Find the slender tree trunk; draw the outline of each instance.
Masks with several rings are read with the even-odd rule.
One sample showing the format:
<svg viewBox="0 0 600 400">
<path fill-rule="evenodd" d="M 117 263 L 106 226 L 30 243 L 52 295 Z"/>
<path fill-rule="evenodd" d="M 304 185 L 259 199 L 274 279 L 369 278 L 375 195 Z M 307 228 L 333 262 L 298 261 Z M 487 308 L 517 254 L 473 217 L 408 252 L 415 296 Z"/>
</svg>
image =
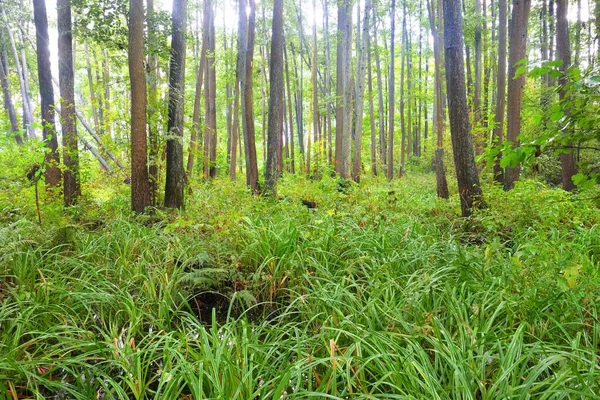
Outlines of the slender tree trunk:
<svg viewBox="0 0 600 400">
<path fill-rule="evenodd" d="M 467 100 L 469 107 L 470 111 L 474 112 L 474 106 L 473 102 L 474 98 L 473 90 L 475 85 L 473 80 L 472 61 L 470 43 L 465 40 L 465 56 L 466 68 L 467 90 Z M 462 12 L 466 15 L 467 11 L 466 9 L 465 0 L 461 0 L 462 4 Z M 439 9 L 442 10 L 441 6 Z"/>
<path fill-rule="evenodd" d="M 383 93 L 384 92 L 379 51 L 379 46 L 377 38 L 377 27 L 373 29 L 374 35 L 375 57 L 377 79 L 378 95 L 379 130 L 380 150 L 380 154 L 382 166 L 385 169 L 387 162 L 387 143 L 385 127 L 386 127 Z M 375 21 L 376 14 L 376 10 L 374 5 L 373 10 L 373 16 Z"/>
<path fill-rule="evenodd" d="M 110 73 L 108 55 L 108 50 L 103 48 L 103 58 L 102 62 L 103 68 L 103 75 L 104 99 L 104 131 L 106 135 L 112 136 L 112 126 L 111 109 L 110 105 L 111 101 L 110 90 Z"/>
<path fill-rule="evenodd" d="M 29 96 L 26 81 L 27 76 L 24 72 L 19 58 L 13 33 L 9 26 L 8 19 L 4 7 L 2 7 L 2 12 L 5 25 L 7 27 L 6 31 L 8 35 L 19 80 L 23 110 L 23 123 L 26 129 L 27 137 L 35 137 L 36 135 L 33 126 L 34 121 L 32 108 L 30 107 Z M 5 68 L 8 68 L 8 64 L 5 59 Z M 8 72 L 6 72 L 7 76 Z"/>
<path fill-rule="evenodd" d="M 166 161 L 165 207 L 184 208 L 184 181 L 185 175 L 183 162 L 184 103 L 185 81 L 186 32 L 187 12 L 187 0 L 174 0 L 172 16 L 172 38 L 170 55 L 168 125 L 169 139 L 167 140 Z"/>
<path fill-rule="evenodd" d="M 313 100 L 312 98 L 313 106 L 313 132 L 316 151 L 315 152 L 315 158 L 314 177 L 318 176 L 319 164 L 319 150 L 318 146 L 319 134 L 319 107 L 318 98 L 317 75 L 317 35 L 316 22 L 313 25 L 313 41 L 312 64 L 312 82 Z M 313 15 L 316 15 L 316 0 L 313 0 Z M 307 171 L 310 175 L 310 166 Z"/>
<path fill-rule="evenodd" d="M 46 169 L 45 176 L 47 185 L 54 186 L 59 184 L 61 177 L 61 172 L 58 166 L 59 162 L 58 145 L 55 123 L 54 97 L 54 93 L 52 81 L 49 45 L 48 24 L 45 0 L 34 0 L 34 18 L 36 30 L 36 40 L 38 68 L 38 79 L 40 90 L 42 118 L 43 132 L 43 138 L 48 149 L 45 156 Z"/>
<path fill-rule="evenodd" d="M 463 51 L 464 46 L 463 40 L 462 16 L 459 4 L 454 0 L 444 0 L 444 25 L 445 59 L 448 105 L 453 152 L 462 212 L 465 217 L 470 215 L 473 207 L 483 207 L 482 196 L 476 165 L 474 159 L 471 131 L 469 124 L 468 110 L 463 62 L 464 58 Z"/>
<path fill-rule="evenodd" d="M 240 91 L 239 72 L 240 71 L 239 66 L 236 66 L 236 70 L 233 94 L 234 99 L 233 112 L 233 121 L 231 139 L 231 148 L 230 171 L 230 178 L 233 182 L 237 179 L 236 175 L 237 159 L 237 153 L 236 149 L 239 138 L 239 125 L 240 127 L 239 116 Z M 239 65 L 239 58 L 238 63 Z"/>
<path fill-rule="evenodd" d="M 279 158 L 281 157 L 280 150 L 281 131 L 283 126 L 284 98 L 283 65 L 283 0 L 274 0 L 271 52 L 269 73 L 270 89 L 269 105 L 268 126 L 268 142 L 267 161 L 265 173 L 265 190 L 267 194 L 275 194 L 278 175 Z"/>
<path fill-rule="evenodd" d="M 389 110 L 388 125 L 389 123 L 388 132 L 388 146 L 387 169 L 387 177 L 390 182 L 393 178 L 393 166 L 394 168 L 393 160 L 394 138 L 394 113 L 395 93 L 394 60 L 395 62 L 394 51 L 395 24 L 396 0 L 392 0 L 391 13 L 391 27 L 390 50 L 389 74 L 388 77 L 389 81 L 388 88 L 389 92 L 388 97 Z"/>
<path fill-rule="evenodd" d="M 144 62 L 144 15 L 143 0 L 130 0 L 129 19 L 129 69 L 131 88 L 131 161 L 132 165 L 131 178 L 131 189 L 132 209 L 136 212 L 143 212 L 145 208 L 150 205 L 150 193 L 147 164 L 146 112 L 146 80 L 143 66 Z"/>
<path fill-rule="evenodd" d="M 201 122 L 201 111 L 202 89 L 204 81 L 204 72 L 206 68 L 206 51 L 207 49 L 206 40 L 203 40 L 201 53 L 200 56 L 200 62 L 196 72 L 196 82 L 193 113 L 192 124 L 192 129 L 190 141 L 190 148 L 187 163 L 187 177 L 189 181 L 193 175 L 193 169 L 195 157 L 199 151 L 198 139 L 202 139 Z M 235 143 L 233 146 L 235 153 Z M 239 88 L 238 90 L 238 96 L 239 94 Z"/>
<path fill-rule="evenodd" d="M 74 68 L 72 45 L 71 10 L 70 0 L 57 0 L 58 43 L 59 59 L 59 79 L 61 104 L 60 118 L 63 136 L 63 162 L 66 168 L 63 173 L 64 193 L 64 200 L 65 206 L 70 206 L 75 204 L 80 193 L 79 170 L 78 144 L 76 126 L 76 115 L 74 107 L 75 101 Z"/>
<path fill-rule="evenodd" d="M 100 130 L 100 126 L 98 114 L 97 101 L 95 93 L 93 78 L 93 74 L 91 64 L 91 58 L 89 52 L 88 44 L 87 39 L 84 43 L 87 72 L 88 83 L 90 95 L 90 101 L 91 105 L 95 131 L 102 135 L 102 131 Z"/>
<path fill-rule="evenodd" d="M 292 55 L 291 59 L 294 65 L 294 73 L 296 77 L 296 92 L 294 100 L 295 102 L 298 137 L 299 146 L 301 158 L 301 169 L 304 168 L 304 160 L 305 148 L 304 144 L 303 123 L 303 107 L 302 84 L 302 73 L 298 73 L 298 68 L 296 62 L 296 54 L 294 48 L 293 42 L 290 42 L 290 48 Z M 300 66 L 300 71 L 302 72 L 302 63 Z"/>
<path fill-rule="evenodd" d="M 293 112 L 291 92 L 290 85 L 290 74 L 287 49 L 287 46 L 284 42 L 285 67 L 286 71 L 286 87 L 288 106 L 288 111 L 289 115 L 288 119 L 289 127 L 289 145 L 291 154 L 290 163 L 290 171 L 292 174 L 295 173 L 295 151 L 294 147 L 293 116 Z"/>
<path fill-rule="evenodd" d="M 495 115 L 493 135 L 493 141 L 496 146 L 502 145 L 504 137 L 504 123 L 505 113 L 506 91 L 506 54 L 507 32 L 507 0 L 499 0 L 499 20 L 498 53 L 497 88 L 497 94 Z M 498 154 L 495 160 L 493 169 L 494 180 L 498 183 L 503 183 L 503 171 L 500 165 L 501 154 Z"/>
<path fill-rule="evenodd" d="M 567 87 L 569 82 L 567 71 L 571 65 L 571 52 L 569 34 L 569 29 L 567 17 L 568 13 L 568 0 L 556 0 L 556 13 L 557 17 L 556 28 L 556 45 L 557 43 L 556 53 L 557 59 L 564 61 L 560 68 L 563 74 L 559 81 L 561 88 L 559 95 L 561 102 L 565 103 L 569 96 Z M 570 153 L 561 153 L 560 157 L 561 165 L 561 176 L 563 189 L 567 191 L 573 191 L 575 188 L 572 178 L 577 172 L 577 168 L 572 144 L 568 144 L 571 149 Z M 570 110 L 568 106 L 564 109 L 566 115 L 570 115 Z M 567 127 L 566 130 L 571 130 L 571 127 Z"/>
<path fill-rule="evenodd" d="M 346 0 L 338 1 L 337 17 L 338 27 L 337 25 L 336 60 L 336 120 L 335 143 L 334 168 L 336 173 L 341 174 L 342 165 L 342 152 L 344 128 L 344 111 L 343 107 L 344 95 L 344 85 L 345 81 L 344 76 L 344 40 L 346 20 L 348 16 Z"/>
<path fill-rule="evenodd" d="M 12 99 L 10 91 L 10 86 L 8 81 L 6 72 L 4 66 L 4 62 L 0 61 L 0 83 L 2 87 L 4 104 L 4 107 L 8 115 L 11 126 L 11 133 L 14 137 L 15 141 L 20 145 L 23 144 L 23 140 L 19 132 L 19 128 L 17 118 L 17 116 Z"/>
<path fill-rule="evenodd" d="M 158 166 L 159 162 L 159 135 L 158 131 L 159 123 L 158 119 L 159 115 L 158 86 L 158 56 L 154 53 L 157 51 L 156 18 L 154 10 L 154 0 L 147 0 L 148 45 L 151 50 L 147 57 L 148 76 L 150 83 L 147 88 L 147 119 L 149 148 L 149 165 L 148 169 L 151 204 L 158 205 L 159 177 L 159 170 Z"/>
<path fill-rule="evenodd" d="M 242 100 L 241 104 L 242 112 L 242 126 L 244 142 L 246 169 L 246 183 L 252 190 L 255 194 L 259 192 L 257 161 L 256 154 L 253 103 L 252 66 L 254 47 L 255 25 L 255 5 L 254 0 L 239 0 L 239 11 L 238 63 L 240 70 L 240 78 L 242 94 Z M 249 11 L 248 17 L 246 14 L 247 7 Z"/>
<path fill-rule="evenodd" d="M 261 71 L 259 83 L 260 84 L 261 102 L 261 132 L 263 147 L 263 163 L 267 164 L 266 163 L 267 149 L 266 126 L 266 95 L 267 97 L 266 90 L 267 83 L 266 72 L 266 67 L 267 63 L 263 51 L 263 46 L 259 46 L 259 51 L 261 63 L 260 71 Z M 263 8 L 263 13 L 264 15 L 264 6 Z M 263 15 L 263 21 L 265 19 Z"/>
<path fill-rule="evenodd" d="M 371 171 L 373 176 L 377 176 L 377 151 L 376 132 L 375 123 L 374 108 L 373 91 L 372 60 L 372 50 L 370 40 L 370 35 L 367 34 L 367 67 L 368 77 L 367 77 L 369 97 L 369 115 L 370 125 L 371 141 L 370 145 L 371 155 Z"/>
<path fill-rule="evenodd" d="M 517 70 L 519 67 L 518 62 L 526 58 L 526 53 L 527 31 L 531 0 L 513 0 L 513 6 L 510 33 L 509 60 L 508 99 L 507 130 L 507 140 L 513 143 L 513 147 L 518 146 L 518 137 L 521 127 L 521 114 L 523 94 L 526 74 L 521 74 L 519 77 L 515 78 Z M 507 167 L 505 171 L 504 182 L 505 191 L 514 188 L 514 182 L 519 179 L 520 171 L 520 165 L 513 167 Z"/>
<path fill-rule="evenodd" d="M 351 179 L 351 173 L 352 116 L 353 85 L 352 82 L 352 11 L 352 5 L 350 1 L 346 1 L 344 5 L 344 11 L 345 15 L 343 19 L 344 23 L 343 28 L 342 46 L 343 56 L 342 74 L 343 86 L 343 95 L 342 112 L 343 122 L 340 169 L 340 176 L 344 179 Z"/>
<path fill-rule="evenodd" d="M 216 118 L 216 90 L 215 45 L 215 32 L 213 8 L 213 0 L 204 0 L 204 38 L 207 42 L 207 58 L 205 82 L 205 111 L 206 115 L 205 119 L 206 129 L 204 148 L 205 157 L 204 174 L 206 178 L 214 178 L 216 175 L 216 153 L 217 141 Z"/>
<path fill-rule="evenodd" d="M 104 107 L 103 92 L 97 97 L 98 107 L 98 115 L 99 127 L 98 127 L 100 135 L 104 135 Z M 92 49 L 92 52 L 95 66 L 96 84 L 99 86 L 104 87 L 100 77 L 100 64 L 97 57 L 97 53 L 95 49 Z"/>
<path fill-rule="evenodd" d="M 226 105 L 225 109 L 226 111 L 226 116 L 227 142 L 226 157 L 229 164 L 231 160 L 231 152 L 232 148 L 235 149 L 235 147 L 232 143 L 232 123 L 233 125 L 232 117 L 233 101 L 231 84 L 227 81 L 225 89 Z M 227 39 L 226 30 L 223 35 L 223 50 L 226 55 L 228 51 Z M 225 13 L 224 14 L 224 18 L 226 18 Z"/>
<path fill-rule="evenodd" d="M 360 182 L 361 162 L 362 140 L 364 106 L 365 78 L 365 74 L 368 50 L 369 46 L 369 36 L 371 9 L 371 0 L 366 0 L 364 8 L 362 30 L 362 43 L 356 43 L 359 48 L 359 54 L 357 64 L 357 80 L 356 78 L 357 91 L 355 108 L 356 118 L 356 132 L 353 170 L 352 174 L 354 181 Z M 371 84 L 369 81 L 370 92 L 372 90 Z M 374 133 L 374 129 L 372 132 L 372 140 Z M 372 100 L 371 103 L 371 112 L 372 110 Z"/>
<path fill-rule="evenodd" d="M 441 28 L 442 30 L 441 11 L 442 1 L 438 0 L 438 8 L 437 12 L 439 24 L 436 26 L 435 20 L 436 10 L 434 9 L 433 0 L 427 0 L 429 17 L 433 40 L 434 48 L 434 60 L 435 73 L 434 90 L 435 94 L 434 121 L 437 143 L 435 154 L 436 186 L 438 198 L 449 198 L 449 192 L 445 173 L 443 141 L 444 119 L 444 108 L 442 96 L 442 47 Z"/>
<path fill-rule="evenodd" d="M 490 87 L 491 69 L 489 42 L 488 36 L 487 15 L 487 7 L 486 0 L 483 0 L 483 39 L 482 43 L 483 49 L 483 91 L 482 106 L 481 125 L 482 123 L 480 146 L 476 148 L 477 154 L 482 154 L 489 143 L 489 118 L 490 96 L 489 91 Z"/>
<path fill-rule="evenodd" d="M 408 44 L 406 38 L 407 34 L 406 30 L 406 13 L 404 9 L 403 15 L 401 39 L 401 62 L 399 108 L 400 115 L 401 135 L 400 162 L 399 177 L 403 176 L 404 171 L 406 136 L 405 109 L 405 78 L 406 64 L 408 49 Z"/>
<path fill-rule="evenodd" d="M 24 126 L 30 137 L 36 137 L 36 131 L 31 124 L 34 122 L 33 115 L 34 109 L 30 93 L 31 93 L 29 79 L 29 71 L 26 57 L 25 44 L 25 38 L 22 39 L 23 46 L 21 49 L 21 66 L 23 75 L 22 79 L 24 83 L 25 91 L 24 93 L 25 97 L 23 98 L 24 110 L 26 106 L 27 111 L 31 116 L 31 123 L 29 124 L 25 124 Z"/>
<path fill-rule="evenodd" d="M 331 101 L 331 88 L 332 84 L 331 71 L 331 56 L 330 51 L 329 28 L 328 0 L 324 0 L 323 4 L 324 26 L 325 50 L 326 65 L 325 76 L 325 89 L 327 98 L 326 101 L 327 134 L 328 162 L 331 166 L 333 162 L 332 137 L 332 128 L 331 119 L 332 121 L 331 111 L 335 106 Z"/>
<path fill-rule="evenodd" d="M 482 21 L 481 0 L 475 0 L 475 16 L 476 20 L 475 33 L 475 59 L 474 100 L 473 98 L 475 128 L 479 129 L 480 127 L 482 117 L 481 112 L 482 79 L 482 26 L 481 19 Z M 481 134 L 477 136 L 477 142 L 482 142 Z M 476 148 L 481 149 L 480 145 Z"/>
</svg>

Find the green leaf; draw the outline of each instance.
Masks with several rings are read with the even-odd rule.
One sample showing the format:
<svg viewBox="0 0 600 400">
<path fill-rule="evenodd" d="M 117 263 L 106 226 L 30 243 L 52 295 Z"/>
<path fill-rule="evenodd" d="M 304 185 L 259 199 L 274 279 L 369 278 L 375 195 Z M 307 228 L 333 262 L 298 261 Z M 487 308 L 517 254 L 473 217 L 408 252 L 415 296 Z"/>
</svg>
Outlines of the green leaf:
<svg viewBox="0 0 600 400">
<path fill-rule="evenodd" d="M 520 78 L 519 77 L 527 72 L 527 66 L 521 66 L 519 67 L 518 67 L 515 73 L 515 75 L 514 79 Z"/>
</svg>

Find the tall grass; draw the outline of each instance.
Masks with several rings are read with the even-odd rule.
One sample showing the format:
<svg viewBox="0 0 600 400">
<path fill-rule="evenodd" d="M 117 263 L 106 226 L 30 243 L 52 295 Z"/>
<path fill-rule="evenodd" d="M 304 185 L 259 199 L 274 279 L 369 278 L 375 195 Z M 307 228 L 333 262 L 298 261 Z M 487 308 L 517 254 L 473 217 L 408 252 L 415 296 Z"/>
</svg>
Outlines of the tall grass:
<svg viewBox="0 0 600 400">
<path fill-rule="evenodd" d="M 4 212 L 0 216 L 0 398 L 203 399 L 409 399 L 600 398 L 600 328 L 597 305 L 600 301 L 598 209 L 592 202 L 526 183 L 507 195 L 488 187 L 490 208 L 466 220 L 457 217 L 457 198 L 447 202 L 436 200 L 430 176 L 418 176 L 392 184 L 373 180 L 340 192 L 334 179 L 312 184 L 287 177 L 280 188 L 281 200 L 254 198 L 241 187 L 217 181 L 214 187 L 196 186 L 187 213 L 134 217 L 121 208 L 119 199 L 76 216 L 37 227 L 32 215 Z M 306 209 L 299 201 L 304 198 L 317 202 L 318 209 Z M 226 308 L 211 310 L 208 298 Z M 88 219 L 102 217 L 102 224 Z"/>
</svg>

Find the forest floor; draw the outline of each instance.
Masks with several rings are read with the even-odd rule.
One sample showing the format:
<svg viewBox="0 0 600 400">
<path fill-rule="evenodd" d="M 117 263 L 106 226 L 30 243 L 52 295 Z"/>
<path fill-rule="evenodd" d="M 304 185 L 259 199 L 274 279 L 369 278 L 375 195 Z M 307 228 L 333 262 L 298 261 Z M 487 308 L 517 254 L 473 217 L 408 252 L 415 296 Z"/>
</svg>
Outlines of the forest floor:
<svg viewBox="0 0 600 400">
<path fill-rule="evenodd" d="M 38 225 L 32 188 L 22 180 L 0 182 L 0 398 L 149 399 L 283 399 L 287 398 L 392 399 L 600 398 L 600 211 L 597 191 L 571 195 L 533 181 L 520 182 L 509 194 L 488 184 L 484 186 L 488 208 L 467 219 L 459 217 L 459 198 L 436 199 L 434 175 L 414 173 L 391 184 L 374 178 L 342 189 L 334 178 L 315 182 L 287 176 L 280 182 L 278 199 L 253 196 L 241 185 L 219 180 L 194 186 L 184 212 L 157 210 L 147 215 L 131 215 L 127 187 L 117 184 L 85 185 L 82 203 L 64 213 L 59 196 L 41 191 L 42 226 Z"/>
</svg>

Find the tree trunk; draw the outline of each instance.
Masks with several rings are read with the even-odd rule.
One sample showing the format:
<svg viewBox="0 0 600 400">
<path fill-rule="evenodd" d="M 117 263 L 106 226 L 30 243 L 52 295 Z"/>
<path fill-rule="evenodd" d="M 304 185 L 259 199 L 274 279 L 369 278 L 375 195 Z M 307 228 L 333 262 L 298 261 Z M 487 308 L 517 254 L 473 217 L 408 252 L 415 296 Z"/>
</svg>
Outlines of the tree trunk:
<svg viewBox="0 0 600 400">
<path fill-rule="evenodd" d="M 314 176 L 318 176 L 319 164 L 319 150 L 318 146 L 319 134 L 319 107 L 318 98 L 317 75 L 317 35 L 316 22 L 313 25 L 313 41 L 312 64 L 312 71 L 313 113 L 313 131 L 315 147 L 316 151 L 315 150 Z M 316 15 L 316 0 L 313 0 L 313 15 Z M 307 173 L 310 175 L 310 166 Z"/>
<path fill-rule="evenodd" d="M 104 130 L 106 135 L 112 136 L 112 123 L 110 103 L 111 103 L 110 88 L 110 73 L 108 57 L 108 50 L 103 48 L 103 58 L 102 62 L 103 68 L 103 76 L 104 98 Z"/>
<path fill-rule="evenodd" d="M 202 139 L 201 122 L 201 111 L 202 89 L 204 78 L 204 72 L 206 68 L 206 51 L 207 49 L 206 40 L 203 40 L 201 53 L 200 56 L 200 62 L 196 72 L 196 82 L 192 123 L 192 129 L 190 141 L 190 149 L 188 154 L 187 167 L 187 177 L 189 181 L 193 175 L 193 169 L 195 157 L 198 153 L 199 149 L 198 138 Z M 233 147 L 235 151 L 235 143 Z M 239 88 L 238 90 L 238 96 L 239 94 Z"/>
<path fill-rule="evenodd" d="M 568 0 L 556 0 L 556 13 L 557 17 L 556 26 L 556 53 L 557 59 L 564 61 L 560 68 L 563 73 L 559 81 L 561 88 L 559 95 L 561 102 L 566 103 L 569 96 L 567 87 L 569 82 L 567 72 L 571 65 L 571 53 L 568 21 L 567 17 L 568 13 Z M 560 158 L 562 172 L 561 170 L 562 185 L 564 190 L 571 191 L 576 188 L 571 178 L 577 173 L 577 170 L 572 143 L 567 146 L 572 150 L 568 153 L 561 153 Z M 565 115 L 570 115 L 570 109 L 568 106 L 564 108 Z M 569 125 L 565 133 L 569 134 L 572 129 Z"/>
<path fill-rule="evenodd" d="M 365 74 L 369 41 L 369 34 L 371 10 L 371 0 L 366 0 L 364 8 L 362 30 L 362 43 L 356 43 L 359 48 L 359 52 L 357 64 L 357 80 L 356 78 L 357 91 L 355 107 L 356 121 L 356 131 L 353 168 L 352 175 L 355 182 L 360 182 L 361 162 L 362 140 L 363 123 L 365 80 Z M 369 81 L 369 87 L 371 92 L 371 84 Z M 371 112 L 372 110 L 372 101 L 371 102 Z M 375 134 L 373 129 L 372 136 Z M 370 96 L 371 101 L 373 96 Z"/>
<path fill-rule="evenodd" d="M 335 143 L 334 168 L 336 173 L 341 174 L 342 149 L 343 141 L 344 111 L 343 107 L 344 95 L 344 85 L 345 81 L 344 76 L 344 36 L 347 14 L 347 9 L 346 0 L 338 1 L 337 17 L 337 22 L 336 63 L 336 116 Z"/>
<path fill-rule="evenodd" d="M 237 159 L 237 152 L 236 150 L 239 139 L 239 128 L 240 124 L 239 117 L 240 90 L 239 73 L 239 66 L 236 66 L 236 70 L 234 87 L 233 94 L 234 99 L 233 112 L 233 120 L 231 138 L 230 173 L 230 177 L 231 181 L 235 181 L 237 179 L 236 175 Z"/>
<path fill-rule="evenodd" d="M 506 91 L 506 53 L 507 31 L 507 0 L 499 0 L 499 25 L 498 48 L 497 94 L 493 136 L 493 141 L 496 146 L 502 145 L 504 137 L 504 123 L 505 113 Z M 503 183 L 503 172 L 500 166 L 500 160 L 502 156 L 500 152 L 495 159 L 493 171 L 494 179 L 497 183 Z"/>
<path fill-rule="evenodd" d="M 286 71 L 286 87 L 288 106 L 288 110 L 289 118 L 288 116 L 289 130 L 289 145 L 291 154 L 290 163 L 290 171 L 293 175 L 295 172 L 295 151 L 294 146 L 293 117 L 292 96 L 291 98 L 290 79 L 291 81 L 290 75 L 289 64 L 288 60 L 287 47 L 284 42 L 285 67 Z"/>
<path fill-rule="evenodd" d="M 281 155 L 280 150 L 281 133 L 283 125 L 284 100 L 283 63 L 283 0 L 274 0 L 271 50 L 269 74 L 270 88 L 268 124 L 268 135 L 267 162 L 265 172 L 265 193 L 275 195 L 278 176 L 278 167 Z"/>
<path fill-rule="evenodd" d="M 396 0 L 392 0 L 391 13 L 391 27 L 390 50 L 389 75 L 388 77 L 389 81 L 388 88 L 389 92 L 388 97 L 389 110 L 388 125 L 388 146 L 387 169 L 387 177 L 390 182 L 393 178 L 393 166 L 394 130 L 394 114 L 395 92 L 394 61 L 395 61 L 394 54 L 395 23 Z"/>
<path fill-rule="evenodd" d="M 374 23 L 374 36 L 375 58 L 378 93 L 379 126 L 380 154 L 382 168 L 385 169 L 387 161 L 387 147 L 385 115 L 383 96 L 384 89 L 383 84 L 379 51 L 379 47 L 377 37 L 377 28 Z M 375 5 L 373 8 L 373 17 L 375 23 L 376 12 Z"/>
<path fill-rule="evenodd" d="M 35 137 L 36 135 L 33 126 L 34 121 L 32 113 L 33 113 L 32 109 L 28 100 L 29 96 L 26 83 L 25 81 L 26 77 L 19 58 L 13 33 L 9 26 L 7 16 L 4 7 L 2 7 L 2 11 L 4 22 L 7 28 L 6 31 L 8 35 L 19 80 L 23 109 L 23 123 L 26 129 L 26 137 Z M 8 68 L 8 64 L 5 62 L 5 68 Z M 8 75 L 7 71 L 4 72 Z"/>
<path fill-rule="evenodd" d="M 213 8 L 213 0 L 204 0 L 204 39 L 207 43 L 207 60 L 205 82 L 205 128 L 204 153 L 205 157 L 204 174 L 206 178 L 214 178 L 216 175 L 216 151 L 217 141 L 216 118 L 216 90 L 215 45 L 215 32 Z"/>
<path fill-rule="evenodd" d="M 147 88 L 147 98 L 148 102 L 146 111 L 147 115 L 149 150 L 149 154 L 148 158 L 149 164 L 148 169 L 151 204 L 156 206 L 158 204 L 159 180 L 159 117 L 160 113 L 158 95 L 158 55 L 154 53 L 158 50 L 156 20 L 154 8 L 154 0 L 147 0 L 148 47 L 151 50 L 147 57 L 147 62 L 148 76 L 150 83 Z"/>
<path fill-rule="evenodd" d="M 518 62 L 526 58 L 527 28 L 531 4 L 531 0 L 513 0 L 512 21 L 511 19 L 509 54 L 508 97 L 507 128 L 507 140 L 513 143 L 513 147 L 518 146 L 518 137 L 521 127 L 521 114 L 523 94 L 526 74 L 522 74 L 515 79 L 516 72 L 519 67 Z M 513 167 L 507 167 L 505 171 L 504 182 L 505 191 L 514 188 L 514 182 L 519 179 L 520 171 L 520 165 Z"/>
<path fill-rule="evenodd" d="M 475 71 L 474 84 L 474 97 L 473 101 L 474 111 L 474 125 L 476 129 L 480 129 L 481 120 L 482 116 L 481 111 L 482 76 L 482 26 L 481 21 L 482 17 L 481 4 L 481 0 L 475 0 L 475 8 L 474 6 L 476 20 L 475 33 L 475 63 L 474 67 Z M 480 134 L 477 137 L 477 142 L 483 142 L 483 139 Z M 481 144 L 476 147 L 481 150 Z"/>
<path fill-rule="evenodd" d="M 436 27 L 435 20 L 436 10 L 434 9 L 433 0 L 427 0 L 429 17 L 433 40 L 434 48 L 434 59 L 435 75 L 434 88 L 435 96 L 434 121 L 437 143 L 437 148 L 435 152 L 436 188 L 438 197 L 443 198 L 449 198 L 449 192 L 445 173 L 443 141 L 444 119 L 444 108 L 442 96 L 442 60 L 441 27 L 442 29 L 441 11 L 442 1 L 438 0 L 438 8 L 437 12 L 439 25 Z"/>
<path fill-rule="evenodd" d="M 129 21 L 129 69 L 131 88 L 131 162 L 132 166 L 131 177 L 131 189 L 132 209 L 136 212 L 143 212 L 145 208 L 150 205 L 150 191 L 148 178 L 147 159 L 146 114 L 146 82 L 144 70 L 144 17 L 143 0 L 130 0 Z"/>
<path fill-rule="evenodd" d="M 376 133 L 375 124 L 374 109 L 373 90 L 372 61 L 372 50 L 370 40 L 370 35 L 367 34 L 367 69 L 368 77 L 367 77 L 369 97 L 369 113 L 370 127 L 371 139 L 370 143 L 371 157 L 371 171 L 373 176 L 377 176 L 377 150 Z"/>
<path fill-rule="evenodd" d="M 174 0 L 172 15 L 172 36 L 169 75 L 169 101 L 167 130 L 170 138 L 167 140 L 166 157 L 165 207 L 184 208 L 184 182 L 185 176 L 183 162 L 184 103 L 185 81 L 186 32 L 187 12 L 187 0 Z"/>
<path fill-rule="evenodd" d="M 254 193 L 259 193 L 257 161 L 256 156 L 254 119 L 253 105 L 252 66 L 254 47 L 255 23 L 255 5 L 254 0 L 239 0 L 239 12 L 238 63 L 240 74 L 240 78 L 242 93 L 242 126 L 244 141 L 246 172 L 246 183 Z M 248 7 L 249 15 L 245 15 Z"/>
<path fill-rule="evenodd" d="M 70 0 L 57 0 L 57 9 L 59 72 L 59 78 L 61 105 L 60 118 L 63 136 L 63 162 L 66 168 L 63 173 L 64 199 L 65 206 L 70 206 L 75 204 L 80 193 L 79 170 L 78 144 L 76 128 L 76 115 L 74 107 L 75 101 L 74 68 L 72 44 L 71 9 Z"/>
<path fill-rule="evenodd" d="M 404 11 L 403 15 L 401 39 L 401 60 L 400 83 L 400 97 L 399 101 L 400 123 L 401 136 L 400 157 L 400 163 L 399 176 L 402 177 L 403 173 L 405 158 L 406 131 L 405 114 L 405 75 L 406 67 L 407 49 L 408 45 L 406 39 L 406 14 Z"/>
<path fill-rule="evenodd" d="M 15 141 L 20 145 L 24 142 L 19 132 L 19 128 L 17 119 L 17 115 L 15 110 L 10 91 L 10 87 L 2 60 L 0 60 L 0 83 L 2 87 L 3 94 L 4 106 L 10 121 L 11 127 L 11 133 L 14 137 Z"/>
<path fill-rule="evenodd" d="M 100 128 L 100 126 L 98 114 L 97 101 L 95 93 L 91 63 L 91 58 L 89 52 L 88 44 L 87 39 L 84 43 L 85 56 L 86 60 L 87 76 L 90 95 L 90 100 L 92 111 L 95 131 L 102 135 L 102 131 Z"/>
<path fill-rule="evenodd" d="M 327 155 L 328 162 L 331 166 L 333 162 L 332 137 L 332 128 L 331 119 L 332 121 L 331 111 L 335 106 L 331 101 L 331 88 L 332 84 L 331 71 L 331 56 L 330 51 L 329 28 L 328 0 L 324 0 L 323 3 L 324 28 L 325 48 L 325 56 L 326 60 L 325 77 L 326 104 L 327 134 L 327 146 L 328 150 Z"/>
<path fill-rule="evenodd" d="M 47 14 L 45 0 L 34 0 L 34 17 L 36 32 L 36 40 L 38 68 L 38 79 L 40 90 L 43 133 L 43 138 L 49 151 L 45 154 L 46 171 L 45 173 L 46 183 L 51 186 L 55 186 L 59 184 L 61 177 L 61 172 L 58 166 L 59 162 L 58 143 L 55 124 L 54 93 L 52 81 L 50 57 Z"/>
<path fill-rule="evenodd" d="M 344 19 L 342 43 L 343 61 L 342 69 L 343 93 L 342 111 L 343 123 L 340 168 L 340 176 L 344 179 L 351 179 L 351 173 L 352 116 L 353 87 L 351 74 L 352 68 L 352 3 L 346 0 L 343 5 Z"/>
<path fill-rule="evenodd" d="M 466 94 L 464 65 L 462 16 L 459 3 L 454 0 L 444 0 L 444 33 L 446 78 L 449 116 L 455 167 L 461 204 L 462 216 L 470 216 L 473 207 L 482 207 L 482 195 L 474 157 Z"/>
</svg>

